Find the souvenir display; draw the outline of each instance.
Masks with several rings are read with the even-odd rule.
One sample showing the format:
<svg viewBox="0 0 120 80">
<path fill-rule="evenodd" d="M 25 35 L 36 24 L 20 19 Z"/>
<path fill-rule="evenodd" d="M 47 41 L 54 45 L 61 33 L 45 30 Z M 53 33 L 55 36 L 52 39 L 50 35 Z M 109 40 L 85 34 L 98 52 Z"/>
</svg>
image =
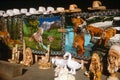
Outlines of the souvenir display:
<svg viewBox="0 0 120 80">
<path fill-rule="evenodd" d="M 72 4 L 68 5 L 69 9 L 65 9 L 64 7 L 60 6 L 55 8 L 51 6 L 43 7 L 45 6 L 39 6 L 38 9 L 31 7 L 29 9 L 25 8 L 20 9 L 20 10 L 16 8 L 5 10 L 7 11 L 0 10 L 0 40 L 2 44 L 3 44 L 9 48 L 9 58 L 6 57 L 8 62 L 13 65 L 18 64 L 22 65 L 22 66 L 26 71 L 31 69 L 37 65 L 37 67 L 34 71 L 38 69 L 40 71 L 44 71 L 39 74 L 43 74 L 48 71 L 48 74 L 45 74 L 49 77 L 53 77 L 49 79 L 60 80 L 78 80 L 78 79 L 77 75 L 87 78 L 91 80 L 103 80 L 103 78 L 107 80 L 119 80 L 120 78 L 117 74 L 119 74 L 120 60 L 120 24 L 120 14 L 119 16 L 120 10 L 118 9 L 107 9 L 105 8 L 107 7 L 102 5 L 101 1 L 97 0 L 93 0 L 92 7 L 87 7 L 87 11 L 83 11 L 83 10 L 79 8 L 77 4 Z M 0 58 L 2 57 L 3 53 L 2 54 L 2 55 L 0 53 Z M 82 78 L 78 78 L 84 80 L 86 80 Z M 31 66 L 34 65 L 35 63 L 35 66 Z M 47 69 L 47 71 L 44 70 Z"/>
</svg>

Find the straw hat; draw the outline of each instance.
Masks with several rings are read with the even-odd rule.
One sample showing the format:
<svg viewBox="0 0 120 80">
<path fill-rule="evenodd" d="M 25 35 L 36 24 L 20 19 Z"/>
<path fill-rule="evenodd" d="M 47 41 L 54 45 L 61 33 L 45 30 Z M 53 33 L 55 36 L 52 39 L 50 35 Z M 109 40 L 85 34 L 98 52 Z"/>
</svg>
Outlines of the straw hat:
<svg viewBox="0 0 120 80">
<path fill-rule="evenodd" d="M 2 16 L 5 12 L 6 11 L 0 10 L 0 16 Z"/>
<path fill-rule="evenodd" d="M 6 14 L 9 16 L 14 16 L 13 10 L 9 9 L 6 11 Z"/>
<path fill-rule="evenodd" d="M 56 12 L 65 12 L 65 11 L 64 7 L 57 7 L 56 10 Z"/>
<path fill-rule="evenodd" d="M 42 6 L 39 6 L 38 12 L 41 13 L 42 13 L 46 12 L 46 8 Z"/>
<path fill-rule="evenodd" d="M 19 9 L 13 9 L 13 14 L 16 15 L 20 15 L 21 14 Z"/>
<path fill-rule="evenodd" d="M 95 0 L 94 2 L 93 0 L 92 7 L 88 7 L 88 10 L 106 10 L 106 7 L 104 6 L 102 6 L 102 4 L 99 0 Z"/>
<path fill-rule="evenodd" d="M 27 13 L 27 9 L 26 8 L 22 8 L 20 12 L 23 14 L 26 14 Z"/>
<path fill-rule="evenodd" d="M 76 4 L 70 4 L 69 7 L 69 11 L 72 12 L 80 12 L 83 11 L 79 8 L 78 7 Z"/>
</svg>

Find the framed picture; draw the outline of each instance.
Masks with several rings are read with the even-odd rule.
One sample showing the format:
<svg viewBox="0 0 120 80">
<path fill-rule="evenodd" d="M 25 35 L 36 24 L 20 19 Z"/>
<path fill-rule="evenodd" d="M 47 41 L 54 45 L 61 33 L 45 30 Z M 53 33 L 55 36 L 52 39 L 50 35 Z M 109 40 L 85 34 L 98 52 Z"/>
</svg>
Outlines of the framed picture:
<svg viewBox="0 0 120 80">
<path fill-rule="evenodd" d="M 25 41 L 26 46 L 31 48 L 33 51 L 33 53 L 40 54 L 45 54 L 43 53 L 47 51 L 47 45 L 50 45 L 50 49 L 51 55 L 60 55 L 62 51 L 62 41 L 63 43 L 62 37 L 62 33 L 58 32 L 58 30 L 61 26 L 62 28 L 62 19 L 60 15 L 44 15 L 44 16 L 28 17 L 24 18 L 23 21 L 23 34 L 24 32 L 23 36 Z"/>
<path fill-rule="evenodd" d="M 65 24 L 66 33 L 65 36 L 65 51 L 67 51 L 71 53 L 74 57 L 82 59 L 82 58 L 87 59 L 89 59 L 91 57 L 92 53 L 97 51 L 100 54 L 98 55 L 104 56 L 107 51 L 110 47 L 111 45 L 116 44 L 120 44 L 120 29 L 119 25 L 120 27 L 119 21 L 120 23 L 120 17 L 117 12 L 118 11 L 111 11 L 107 10 L 109 11 L 97 11 L 80 13 L 70 13 L 66 14 L 65 21 L 66 21 Z M 100 40 L 101 42 L 102 38 L 101 36 L 104 34 L 101 34 L 105 31 L 109 30 L 107 29 L 112 29 L 116 31 L 114 35 L 110 37 L 108 41 L 107 42 L 103 41 L 102 42 L 100 45 Z M 102 29 L 103 32 L 100 34 L 102 35 L 96 36 L 98 35 L 92 35 L 91 31 L 89 30 L 85 30 L 89 27 L 87 26 L 91 26 L 100 29 L 98 28 Z M 77 33 L 77 36 L 79 32 L 80 33 L 84 36 L 84 40 L 80 37 L 81 39 L 82 40 L 78 39 L 80 40 L 76 43 L 75 40 L 76 42 L 75 38 Z M 82 52 L 81 48 L 82 49 L 85 51 L 82 53 L 82 55 L 77 52 Z M 76 27 L 77 24 L 77 31 L 75 31 Z M 74 44 L 75 43 L 77 44 L 75 48 Z M 82 45 L 82 41 L 85 41 L 84 42 Z M 95 32 L 97 33 L 97 29 Z M 79 21 L 84 21 L 82 22 Z M 79 49 L 80 51 L 77 50 Z M 111 31 L 110 33 L 112 33 Z M 107 34 L 109 34 L 108 32 Z"/>
</svg>

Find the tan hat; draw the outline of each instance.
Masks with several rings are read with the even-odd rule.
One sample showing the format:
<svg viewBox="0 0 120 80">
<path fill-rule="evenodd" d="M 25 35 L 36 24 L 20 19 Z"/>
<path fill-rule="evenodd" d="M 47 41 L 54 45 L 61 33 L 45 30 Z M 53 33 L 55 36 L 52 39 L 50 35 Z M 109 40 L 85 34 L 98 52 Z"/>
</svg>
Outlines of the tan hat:
<svg viewBox="0 0 120 80">
<path fill-rule="evenodd" d="M 106 10 L 106 7 L 101 5 L 103 4 L 98 0 L 97 1 L 93 1 L 92 6 L 93 7 L 88 7 L 88 10 Z"/>
<path fill-rule="evenodd" d="M 56 12 L 65 12 L 65 11 L 64 7 L 57 7 L 56 10 Z"/>
<path fill-rule="evenodd" d="M 83 11 L 79 8 L 78 7 L 76 4 L 72 4 L 70 5 L 69 6 L 69 11 L 72 12 L 80 12 Z"/>
</svg>

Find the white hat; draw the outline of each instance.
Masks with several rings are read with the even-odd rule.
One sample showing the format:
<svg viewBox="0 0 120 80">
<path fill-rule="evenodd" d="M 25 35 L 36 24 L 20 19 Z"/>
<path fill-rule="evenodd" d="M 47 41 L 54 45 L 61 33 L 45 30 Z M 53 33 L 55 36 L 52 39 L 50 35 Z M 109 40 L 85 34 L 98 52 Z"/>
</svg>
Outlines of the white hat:
<svg viewBox="0 0 120 80">
<path fill-rule="evenodd" d="M 0 10 L 0 16 L 2 16 L 5 12 L 6 11 Z"/>
<path fill-rule="evenodd" d="M 13 10 L 10 9 L 6 11 L 6 14 L 9 16 L 13 16 L 14 15 Z"/>
<path fill-rule="evenodd" d="M 21 14 L 19 9 L 13 9 L 13 14 L 16 15 L 20 15 Z"/>
<path fill-rule="evenodd" d="M 38 12 L 40 13 L 44 13 L 46 11 L 45 7 L 41 6 L 39 6 Z"/>
<path fill-rule="evenodd" d="M 57 7 L 56 11 L 59 12 L 64 12 L 65 11 L 64 7 Z"/>
<path fill-rule="evenodd" d="M 4 12 L 3 17 L 7 17 L 9 16 L 5 13 Z"/>
<path fill-rule="evenodd" d="M 27 13 L 27 9 L 26 8 L 22 8 L 21 11 L 22 14 L 26 14 Z"/>
<path fill-rule="evenodd" d="M 38 11 L 34 8 L 30 8 L 29 11 L 30 14 L 38 14 Z"/>
<path fill-rule="evenodd" d="M 50 13 L 54 13 L 55 11 L 56 10 L 52 7 L 50 6 L 48 7 L 47 8 L 47 13 L 49 14 Z"/>
<path fill-rule="evenodd" d="M 31 16 L 32 14 L 28 12 L 24 14 L 27 16 Z"/>
</svg>

